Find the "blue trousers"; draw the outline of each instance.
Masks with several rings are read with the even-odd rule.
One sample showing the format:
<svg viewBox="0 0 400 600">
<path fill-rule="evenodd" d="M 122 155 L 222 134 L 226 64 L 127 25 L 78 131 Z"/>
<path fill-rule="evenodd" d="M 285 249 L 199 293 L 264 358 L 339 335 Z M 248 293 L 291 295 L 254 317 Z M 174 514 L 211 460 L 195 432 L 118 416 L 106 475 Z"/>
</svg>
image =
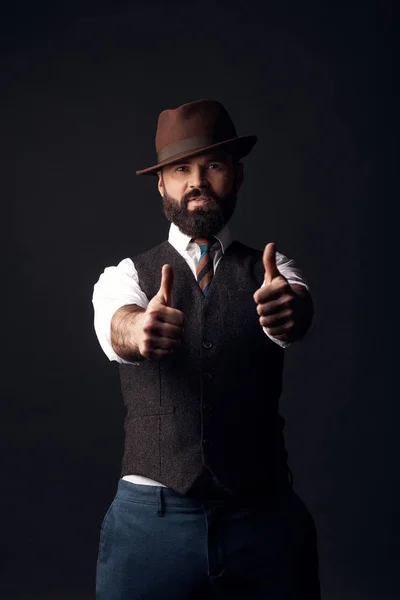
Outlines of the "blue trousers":
<svg viewBox="0 0 400 600">
<path fill-rule="evenodd" d="M 226 506 L 206 506 L 201 501 L 180 495 L 169 488 L 134 484 L 120 479 L 116 494 L 105 516 L 101 527 L 96 577 L 96 600 L 226 600 L 231 599 L 254 600 L 320 600 L 316 534 L 313 520 L 307 508 L 291 487 L 273 498 L 267 497 Z"/>
</svg>

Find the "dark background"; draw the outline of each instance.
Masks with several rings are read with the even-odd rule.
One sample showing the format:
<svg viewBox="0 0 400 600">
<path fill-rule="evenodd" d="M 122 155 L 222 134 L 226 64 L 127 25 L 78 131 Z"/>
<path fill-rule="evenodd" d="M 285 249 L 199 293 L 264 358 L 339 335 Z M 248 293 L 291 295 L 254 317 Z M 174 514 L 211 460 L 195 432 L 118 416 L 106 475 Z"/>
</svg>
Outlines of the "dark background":
<svg viewBox="0 0 400 600">
<path fill-rule="evenodd" d="M 399 597 L 399 445 L 396 435 L 399 411 L 391 385 L 392 338 L 384 324 L 388 316 L 383 269 L 391 260 L 385 236 L 382 185 L 378 194 L 376 168 L 381 147 L 380 136 L 391 92 L 390 5 L 380 2 L 260 3 L 238 0 L 196 3 L 143 1 L 139 2 L 77 3 L 21 3 L 1 8 L 1 50 L 2 232 L 7 245 L 2 255 L 2 297 L 6 302 L 2 320 L 1 487 L 0 536 L 1 598 L 93 599 L 99 527 L 117 486 L 123 438 L 123 411 L 116 364 L 107 361 L 93 333 L 92 289 L 103 269 L 162 241 L 168 233 L 154 179 L 136 177 L 135 170 L 154 164 L 154 136 L 159 111 L 204 97 L 220 100 L 231 114 L 239 134 L 258 134 L 259 142 L 244 162 L 246 177 L 231 227 L 242 242 L 260 248 L 270 241 L 302 267 L 313 290 L 317 311 L 317 327 L 306 341 L 288 349 L 281 411 L 287 421 L 286 438 L 296 489 L 312 510 L 318 529 L 323 600 L 387 600 Z"/>
</svg>

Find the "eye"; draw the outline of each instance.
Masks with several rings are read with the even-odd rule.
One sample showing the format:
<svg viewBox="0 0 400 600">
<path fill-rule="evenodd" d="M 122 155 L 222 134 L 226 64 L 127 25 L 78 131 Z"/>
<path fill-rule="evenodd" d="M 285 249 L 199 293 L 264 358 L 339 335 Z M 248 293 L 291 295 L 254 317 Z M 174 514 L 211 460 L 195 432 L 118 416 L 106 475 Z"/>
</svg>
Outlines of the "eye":
<svg viewBox="0 0 400 600">
<path fill-rule="evenodd" d="M 173 170 L 176 172 L 183 173 L 188 171 L 188 167 L 185 165 L 179 165 Z"/>
<path fill-rule="evenodd" d="M 216 162 L 211 162 L 213 163 L 209 163 L 208 168 L 211 170 L 219 170 L 223 167 L 222 166 L 221 164 Z"/>
</svg>

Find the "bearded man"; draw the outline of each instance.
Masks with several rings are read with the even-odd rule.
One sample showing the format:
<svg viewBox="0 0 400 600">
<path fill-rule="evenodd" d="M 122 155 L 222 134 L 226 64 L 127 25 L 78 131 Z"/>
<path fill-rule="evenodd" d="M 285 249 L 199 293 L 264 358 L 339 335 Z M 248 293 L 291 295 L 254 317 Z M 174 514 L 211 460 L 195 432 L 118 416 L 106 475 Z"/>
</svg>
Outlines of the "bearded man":
<svg viewBox="0 0 400 600">
<path fill-rule="evenodd" d="M 244 175 L 242 160 L 257 142 L 256 136 L 238 136 L 229 114 L 218 101 L 200 100 L 160 112 L 156 136 L 157 163 L 136 173 L 156 176 L 166 218 L 171 222 L 167 241 L 104 270 L 94 288 L 95 331 L 107 358 L 118 362 L 125 409 L 125 442 L 121 473 L 115 496 L 102 522 L 96 577 L 96 600 L 177 600 L 224 599 L 319 600 L 320 594 L 316 533 L 312 516 L 293 488 L 283 436 L 284 421 L 279 412 L 285 349 L 305 336 L 313 318 L 313 304 L 309 288 L 296 265 L 269 242 L 262 251 L 233 240 L 228 223 L 233 214 Z"/>
</svg>

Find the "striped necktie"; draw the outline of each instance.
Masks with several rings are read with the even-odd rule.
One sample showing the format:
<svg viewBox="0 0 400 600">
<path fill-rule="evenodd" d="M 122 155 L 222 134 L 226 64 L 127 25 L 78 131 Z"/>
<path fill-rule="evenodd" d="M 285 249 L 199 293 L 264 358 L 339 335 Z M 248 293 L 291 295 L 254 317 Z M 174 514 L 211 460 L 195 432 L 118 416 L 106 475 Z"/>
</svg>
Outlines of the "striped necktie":
<svg viewBox="0 0 400 600">
<path fill-rule="evenodd" d="M 208 293 L 210 285 L 213 275 L 213 263 L 211 259 L 209 251 L 215 240 L 214 238 L 210 239 L 204 238 L 197 238 L 193 241 L 199 245 L 201 253 L 196 269 L 196 277 L 200 287 L 204 295 Z"/>
</svg>

